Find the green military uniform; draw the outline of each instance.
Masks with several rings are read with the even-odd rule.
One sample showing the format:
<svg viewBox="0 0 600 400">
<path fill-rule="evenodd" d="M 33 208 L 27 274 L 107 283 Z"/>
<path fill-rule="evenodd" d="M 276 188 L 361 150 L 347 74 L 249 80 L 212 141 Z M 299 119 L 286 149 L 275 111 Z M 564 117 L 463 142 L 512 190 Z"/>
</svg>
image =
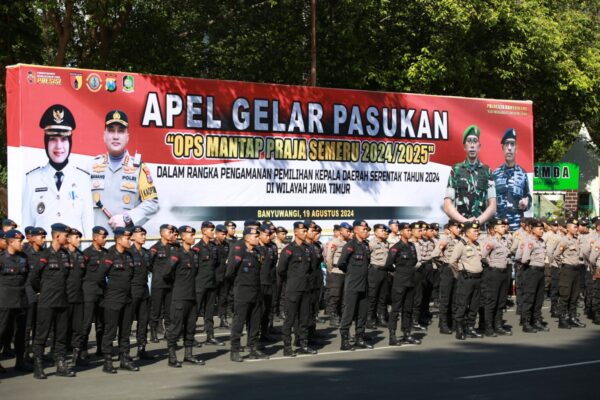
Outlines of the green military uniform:
<svg viewBox="0 0 600 400">
<path fill-rule="evenodd" d="M 477 160 L 472 165 L 467 159 L 463 162 L 454 164 L 450 173 L 445 198 L 449 198 L 453 203 L 459 213 L 466 218 L 479 217 L 486 208 L 488 200 L 496 197 L 495 187 L 491 169 L 486 165 Z"/>
</svg>

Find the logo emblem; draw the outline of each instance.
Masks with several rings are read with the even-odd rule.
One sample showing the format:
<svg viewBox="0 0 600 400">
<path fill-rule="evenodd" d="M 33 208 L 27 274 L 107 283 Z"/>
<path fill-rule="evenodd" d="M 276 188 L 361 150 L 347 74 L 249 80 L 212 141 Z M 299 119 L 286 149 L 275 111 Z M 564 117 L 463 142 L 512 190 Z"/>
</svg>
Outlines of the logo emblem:
<svg viewBox="0 0 600 400">
<path fill-rule="evenodd" d="M 59 124 L 63 122 L 64 118 L 64 110 L 60 109 L 54 109 L 53 112 L 53 119 L 55 123 Z"/>
<path fill-rule="evenodd" d="M 45 204 L 42 202 L 40 202 L 37 206 L 37 213 L 39 214 L 43 214 L 45 210 Z"/>
<path fill-rule="evenodd" d="M 89 90 L 93 92 L 95 92 L 99 91 L 102 85 L 102 80 L 100 76 L 96 73 L 92 73 L 87 77 L 86 82 L 86 84 Z"/>
<path fill-rule="evenodd" d="M 114 75 L 107 75 L 106 80 L 105 87 L 108 92 L 112 92 L 116 91 L 117 87 L 116 76 Z"/>
<path fill-rule="evenodd" d="M 129 204 L 131 200 L 130 196 L 128 195 L 124 195 L 123 198 L 123 203 L 125 204 Z"/>
<path fill-rule="evenodd" d="M 115 111 L 112 117 L 113 117 L 114 120 L 120 120 L 121 118 L 121 116 L 119 112 L 117 111 Z"/>
<path fill-rule="evenodd" d="M 123 78 L 123 92 L 128 93 L 133 93 L 134 91 L 134 77 L 131 75 L 125 75 Z"/>
<path fill-rule="evenodd" d="M 71 73 L 70 76 L 71 86 L 76 90 L 80 90 L 82 86 L 83 82 L 82 74 L 80 73 Z"/>
</svg>

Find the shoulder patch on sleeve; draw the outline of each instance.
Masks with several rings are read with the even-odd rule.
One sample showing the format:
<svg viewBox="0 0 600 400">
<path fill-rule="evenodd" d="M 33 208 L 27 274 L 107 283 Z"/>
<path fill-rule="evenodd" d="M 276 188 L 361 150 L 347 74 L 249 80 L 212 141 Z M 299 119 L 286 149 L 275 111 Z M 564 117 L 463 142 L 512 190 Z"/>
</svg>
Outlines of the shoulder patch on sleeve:
<svg viewBox="0 0 600 400">
<path fill-rule="evenodd" d="M 288 255 L 292 255 L 293 253 L 291 250 L 287 249 L 286 248 L 286 252 Z"/>
<path fill-rule="evenodd" d="M 153 253 L 157 253 L 158 250 L 155 248 L 153 247 L 149 250 Z"/>
<path fill-rule="evenodd" d="M 113 261 L 108 259 L 106 259 L 103 261 L 107 264 L 112 265 L 113 263 Z"/>
</svg>

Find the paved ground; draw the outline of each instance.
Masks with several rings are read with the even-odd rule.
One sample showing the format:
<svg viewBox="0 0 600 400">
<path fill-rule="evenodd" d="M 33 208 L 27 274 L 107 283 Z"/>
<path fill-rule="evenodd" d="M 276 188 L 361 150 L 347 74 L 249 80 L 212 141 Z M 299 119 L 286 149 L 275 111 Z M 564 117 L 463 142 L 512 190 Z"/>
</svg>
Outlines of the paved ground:
<svg viewBox="0 0 600 400">
<path fill-rule="evenodd" d="M 195 351 L 207 361 L 205 366 L 184 365 L 181 369 L 167 368 L 165 342 L 149 347 L 160 358 L 155 362 L 143 365 L 138 373 L 122 371 L 112 376 L 101 373 L 100 360 L 78 370 L 77 378 L 61 378 L 53 376 L 54 368 L 45 369 L 50 375 L 46 381 L 34 380 L 31 374 L 15 375 L 10 368 L 9 373 L 1 376 L 0 399 L 152 399 L 167 398 L 190 399 L 263 399 L 267 398 L 310 399 L 366 398 L 371 399 L 548 399 L 600 399 L 600 327 L 589 323 L 586 329 L 557 330 L 555 321 L 546 316 L 552 330 L 548 333 L 526 334 L 517 329 L 512 337 L 476 339 L 459 342 L 453 336 L 441 335 L 432 326 L 420 346 L 387 347 L 387 331 L 371 331 L 376 343 L 376 349 L 339 353 L 339 338 L 337 332 L 325 340 L 318 355 L 283 359 L 281 343 L 268 347 L 269 360 L 249 361 L 237 364 L 229 361 L 229 343 L 223 348 L 205 346 Z M 507 323 L 517 327 L 514 311 L 506 312 Z M 4 367 L 13 365 L 13 360 L 3 360 Z M 225 340 L 229 333 L 222 331 L 219 335 Z M 320 331 L 331 333 L 325 324 Z"/>
</svg>

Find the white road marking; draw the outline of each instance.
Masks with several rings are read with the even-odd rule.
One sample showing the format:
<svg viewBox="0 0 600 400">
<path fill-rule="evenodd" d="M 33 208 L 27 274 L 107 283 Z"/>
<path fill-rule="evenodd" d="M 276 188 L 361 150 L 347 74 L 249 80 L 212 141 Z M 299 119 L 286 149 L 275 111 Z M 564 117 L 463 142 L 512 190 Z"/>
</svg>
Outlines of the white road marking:
<svg viewBox="0 0 600 400">
<path fill-rule="evenodd" d="M 471 379 L 476 379 L 497 376 L 516 374 L 523 373 L 539 371 L 564 368 L 600 363 L 600 360 L 595 360 L 591 361 L 581 362 L 577 363 L 565 364 L 536 368 L 517 370 L 493 373 L 461 377 L 457 378 L 466 380 Z"/>
</svg>

